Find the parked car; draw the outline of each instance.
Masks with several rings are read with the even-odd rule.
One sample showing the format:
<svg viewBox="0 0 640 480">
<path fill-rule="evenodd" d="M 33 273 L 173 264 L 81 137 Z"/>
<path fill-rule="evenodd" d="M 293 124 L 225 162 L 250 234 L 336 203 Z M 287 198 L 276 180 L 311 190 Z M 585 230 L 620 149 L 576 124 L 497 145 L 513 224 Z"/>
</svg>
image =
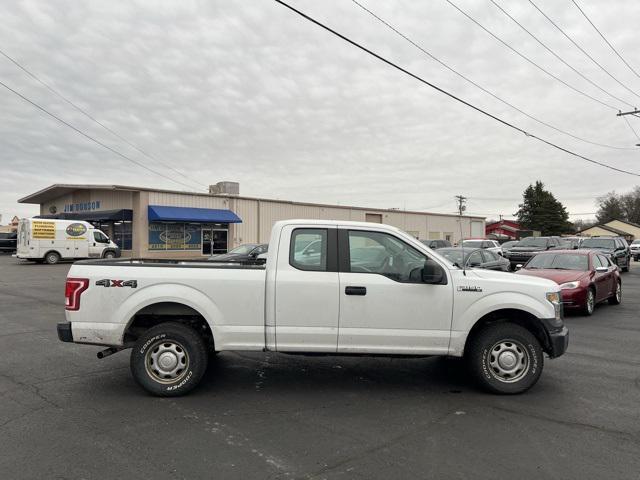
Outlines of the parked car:
<svg viewBox="0 0 640 480">
<path fill-rule="evenodd" d="M 229 251 L 228 253 L 224 254 L 213 255 L 208 258 L 208 260 L 218 262 L 247 262 L 256 260 L 258 256 L 268 251 L 268 244 L 255 244 L 251 243 L 241 245 Z"/>
<path fill-rule="evenodd" d="M 434 240 L 419 240 L 428 247 L 434 250 L 438 249 L 443 248 L 451 247 L 452 245 L 450 241 L 446 240 L 443 240 L 438 239 Z"/>
<path fill-rule="evenodd" d="M 635 239 L 630 245 L 630 252 L 636 262 L 640 260 L 640 239 Z"/>
<path fill-rule="evenodd" d="M 88 222 L 73 220 L 29 218 L 24 218 L 19 220 L 18 231 L 17 258 L 34 261 L 38 263 L 56 264 L 61 260 L 71 260 L 93 258 L 113 259 L 121 256 L 120 247 L 101 231 Z"/>
<path fill-rule="evenodd" d="M 555 249 L 563 249 L 561 250 L 570 249 L 568 250 L 574 249 L 578 249 L 581 243 L 582 239 L 581 237 L 560 237 L 560 242 L 559 246 L 552 248 Z"/>
<path fill-rule="evenodd" d="M 158 397 L 185 394 L 198 384 L 206 370 L 210 351 L 270 351 L 315 355 L 437 355 L 465 357 L 474 378 L 489 391 L 506 394 L 520 393 L 535 385 L 542 372 L 545 352 L 552 359 L 565 353 L 568 343 L 568 331 L 562 320 L 560 289 L 554 281 L 476 269 L 463 271 L 407 233 L 389 225 L 341 221 L 315 220 L 288 220 L 274 223 L 266 265 L 159 259 L 125 259 L 113 262 L 77 261 L 69 270 L 65 288 L 66 322 L 57 324 L 58 336 L 61 341 L 108 346 L 99 354 L 100 358 L 131 347 L 130 367 L 134 378 L 140 386 Z M 313 245 L 314 253 L 302 254 Z"/>
<path fill-rule="evenodd" d="M 520 270 L 515 274 L 522 275 L 535 276 L 552 280 L 560 285 L 563 307 L 567 309 L 577 309 L 586 315 L 591 315 L 597 303 L 607 300 L 610 304 L 617 305 L 622 301 L 622 284 L 618 269 L 607 256 L 594 250 L 553 250 L 537 254 Z"/>
<path fill-rule="evenodd" d="M 580 247 L 582 249 L 595 249 L 607 256 L 620 268 L 622 272 L 628 272 L 630 268 L 631 258 L 631 251 L 625 239 L 621 237 L 590 237 L 583 240 Z"/>
<path fill-rule="evenodd" d="M 502 254 L 505 258 L 511 249 L 511 248 L 515 246 L 520 242 L 516 240 L 510 240 L 512 241 L 507 241 L 501 244 Z"/>
<path fill-rule="evenodd" d="M 494 240 L 480 239 L 465 239 L 460 243 L 466 248 L 477 248 L 486 249 L 500 255 L 504 254 L 503 253 L 502 248 L 498 242 Z"/>
<path fill-rule="evenodd" d="M 523 265 L 533 256 L 540 252 L 559 246 L 560 242 L 558 237 L 527 237 L 519 241 L 518 245 L 511 248 L 506 256 L 509 260 L 511 264 L 511 269 L 514 270 L 517 265 Z"/>
<path fill-rule="evenodd" d="M 17 232 L 12 232 L 6 233 L 2 232 L 0 235 L 0 253 L 4 252 L 8 253 L 12 253 L 16 252 L 17 246 Z"/>
<path fill-rule="evenodd" d="M 503 257 L 488 249 L 475 249 L 463 247 L 452 247 L 438 250 L 438 254 L 443 256 L 453 263 L 459 266 L 465 265 L 465 268 L 477 268 L 493 270 L 509 271 L 510 262 Z M 463 260 L 464 253 L 464 262 Z"/>
</svg>

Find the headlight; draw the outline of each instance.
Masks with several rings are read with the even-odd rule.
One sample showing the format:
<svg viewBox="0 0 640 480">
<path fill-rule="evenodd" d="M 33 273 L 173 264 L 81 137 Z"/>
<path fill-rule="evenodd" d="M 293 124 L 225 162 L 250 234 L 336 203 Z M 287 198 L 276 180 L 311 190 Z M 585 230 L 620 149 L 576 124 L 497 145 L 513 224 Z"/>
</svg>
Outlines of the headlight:
<svg viewBox="0 0 640 480">
<path fill-rule="evenodd" d="M 560 287 L 562 289 L 573 289 L 578 288 L 579 284 L 579 281 L 571 281 L 573 282 L 569 282 L 561 284 Z"/>
<path fill-rule="evenodd" d="M 559 305 L 561 301 L 560 298 L 560 293 L 558 292 L 547 292 L 546 295 L 547 300 L 553 304 L 557 304 Z"/>
<path fill-rule="evenodd" d="M 546 295 L 547 300 L 554 305 L 555 320 L 560 321 L 562 318 L 561 301 L 561 297 L 560 292 L 547 292 Z"/>
</svg>

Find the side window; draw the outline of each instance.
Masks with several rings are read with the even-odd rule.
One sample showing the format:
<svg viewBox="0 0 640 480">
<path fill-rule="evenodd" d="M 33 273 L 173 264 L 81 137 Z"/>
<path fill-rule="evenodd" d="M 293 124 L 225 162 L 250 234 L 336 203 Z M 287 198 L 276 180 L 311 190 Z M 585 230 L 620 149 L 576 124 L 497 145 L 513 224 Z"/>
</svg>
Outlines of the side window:
<svg viewBox="0 0 640 480">
<path fill-rule="evenodd" d="M 290 264 L 297 269 L 308 271 L 327 271 L 327 229 L 296 229 L 292 232 L 290 247 Z"/>
<path fill-rule="evenodd" d="M 497 260 L 496 256 L 493 252 L 488 250 L 484 250 L 482 253 L 485 260 L 485 262 L 493 262 Z"/>
<path fill-rule="evenodd" d="M 593 255 L 592 260 L 593 258 L 593 264 L 594 268 L 597 268 L 603 266 L 608 266 L 607 262 L 606 264 L 605 262 L 603 265 L 601 257 L 597 255 Z"/>
<path fill-rule="evenodd" d="M 108 240 L 106 236 L 100 232 L 96 231 L 93 232 L 94 237 L 94 241 L 100 243 L 108 243 Z"/>
<path fill-rule="evenodd" d="M 597 255 L 597 257 L 599 260 L 602 266 L 606 267 L 610 267 L 611 265 L 611 263 L 608 258 L 601 255 Z"/>
<path fill-rule="evenodd" d="M 478 250 L 471 253 L 467 261 L 467 265 L 470 266 L 476 265 L 480 265 L 483 263 L 482 252 Z"/>
<path fill-rule="evenodd" d="M 399 239 L 391 235 L 384 233 L 365 231 L 357 231 L 349 230 L 348 235 L 349 241 L 350 271 L 354 273 L 373 273 L 382 275 L 399 282 L 421 282 L 422 270 L 427 257 Z"/>
</svg>

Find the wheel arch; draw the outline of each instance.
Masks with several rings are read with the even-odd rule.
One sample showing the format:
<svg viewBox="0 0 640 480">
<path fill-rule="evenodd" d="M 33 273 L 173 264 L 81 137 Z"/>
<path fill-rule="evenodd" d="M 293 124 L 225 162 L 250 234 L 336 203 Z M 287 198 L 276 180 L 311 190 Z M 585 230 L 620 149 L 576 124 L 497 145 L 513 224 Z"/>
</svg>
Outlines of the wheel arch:
<svg viewBox="0 0 640 480">
<path fill-rule="evenodd" d="M 215 304 L 208 297 L 198 290 L 184 285 L 164 284 L 140 289 L 124 301 L 115 313 L 114 320 L 126 324 L 120 340 L 125 345 L 134 341 L 141 328 L 149 328 L 154 325 L 167 321 L 176 321 L 190 324 L 213 341 L 213 333 L 215 329 L 215 324 L 221 322 L 221 313 Z"/>
<path fill-rule="evenodd" d="M 524 328 L 534 335 L 539 342 L 544 352 L 549 353 L 551 349 L 550 339 L 542 321 L 538 317 L 527 311 L 515 308 L 503 308 L 487 313 L 475 322 L 465 340 L 463 354 L 470 342 L 487 326 L 502 323 L 510 323 L 518 325 Z"/>
<path fill-rule="evenodd" d="M 214 348 L 214 339 L 211 327 L 205 318 L 203 314 L 193 307 L 180 302 L 170 301 L 161 301 L 144 306 L 130 318 L 123 333 L 122 343 L 125 345 L 130 345 L 134 343 L 143 332 L 157 325 L 167 322 L 174 322 L 184 324 L 194 329 L 200 336 L 204 338 L 207 344 Z"/>
</svg>

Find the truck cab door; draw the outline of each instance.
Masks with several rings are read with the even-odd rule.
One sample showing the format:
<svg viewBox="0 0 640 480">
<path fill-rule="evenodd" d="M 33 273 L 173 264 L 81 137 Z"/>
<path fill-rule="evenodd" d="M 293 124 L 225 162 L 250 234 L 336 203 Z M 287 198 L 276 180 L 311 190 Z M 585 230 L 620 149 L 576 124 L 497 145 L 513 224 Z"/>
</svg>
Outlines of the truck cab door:
<svg viewBox="0 0 640 480">
<path fill-rule="evenodd" d="M 338 234 L 340 269 L 340 315 L 338 345 L 338 353 L 440 354 L 448 353 L 450 337 L 453 301 L 452 285 L 445 268 L 438 264 L 437 268 L 442 269 L 443 284 L 428 284 L 423 280 L 422 273 L 428 259 L 426 255 L 401 239 L 386 232 L 355 229 L 340 229 Z"/>
<path fill-rule="evenodd" d="M 337 229 L 333 226 L 299 227 L 295 225 L 289 225 L 282 229 L 278 248 L 277 267 L 275 281 L 275 345 L 277 351 L 337 352 L 339 306 L 339 281 L 337 269 Z"/>
<path fill-rule="evenodd" d="M 88 253 L 89 257 L 94 258 L 101 258 L 105 247 L 109 245 L 110 241 L 108 237 L 99 230 L 89 230 L 88 235 Z"/>
</svg>

